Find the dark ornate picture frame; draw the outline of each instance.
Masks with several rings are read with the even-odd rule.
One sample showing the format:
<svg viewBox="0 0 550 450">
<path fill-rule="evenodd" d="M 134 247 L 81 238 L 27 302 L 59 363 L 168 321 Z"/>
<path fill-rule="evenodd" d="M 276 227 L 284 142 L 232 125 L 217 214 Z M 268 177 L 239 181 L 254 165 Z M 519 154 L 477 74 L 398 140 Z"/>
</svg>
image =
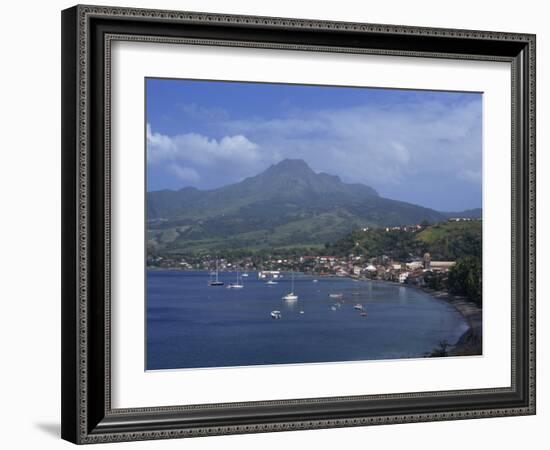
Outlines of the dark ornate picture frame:
<svg viewBox="0 0 550 450">
<path fill-rule="evenodd" d="M 229 434 L 491 417 L 535 414 L 535 35 L 524 34 L 244 16 L 90 6 L 76 6 L 62 12 L 62 438 L 78 444 Z M 512 291 L 511 387 L 499 388 L 252 402 L 125 409 L 113 409 L 111 405 L 110 298 L 110 55 L 111 43 L 117 40 L 256 48 L 402 56 L 509 62 L 511 66 L 512 198 Z"/>
</svg>

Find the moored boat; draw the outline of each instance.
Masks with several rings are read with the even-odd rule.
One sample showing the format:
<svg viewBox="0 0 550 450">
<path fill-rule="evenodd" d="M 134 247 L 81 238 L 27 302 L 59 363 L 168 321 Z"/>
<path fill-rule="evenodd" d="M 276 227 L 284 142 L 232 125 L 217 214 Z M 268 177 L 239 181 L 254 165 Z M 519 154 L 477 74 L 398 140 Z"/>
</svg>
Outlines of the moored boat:
<svg viewBox="0 0 550 450">
<path fill-rule="evenodd" d="M 228 285 L 228 289 L 240 289 L 244 288 L 244 286 L 239 280 L 239 273 L 237 270 L 237 279 L 236 283 L 231 283 Z"/>
<path fill-rule="evenodd" d="M 298 300 L 298 296 L 294 291 L 294 272 L 292 272 L 291 287 L 291 292 L 290 292 L 282 297 L 283 300 L 288 301 L 294 301 Z"/>
<path fill-rule="evenodd" d="M 210 278 L 208 285 L 211 286 L 223 286 L 224 284 L 224 282 L 220 280 L 219 279 L 218 260 L 216 257 L 216 262 L 215 279 Z"/>
</svg>

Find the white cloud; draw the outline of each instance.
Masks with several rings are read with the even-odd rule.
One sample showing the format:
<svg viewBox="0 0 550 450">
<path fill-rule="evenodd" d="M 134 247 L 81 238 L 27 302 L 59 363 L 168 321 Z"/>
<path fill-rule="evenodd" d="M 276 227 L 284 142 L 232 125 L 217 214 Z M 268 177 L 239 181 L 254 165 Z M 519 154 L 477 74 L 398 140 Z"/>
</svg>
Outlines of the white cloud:
<svg viewBox="0 0 550 450">
<path fill-rule="evenodd" d="M 260 146 L 250 140 L 242 134 L 227 135 L 218 140 L 196 133 L 187 133 L 170 136 L 159 133 L 152 130 L 150 124 L 147 124 L 147 163 L 162 168 L 167 172 L 178 177 L 182 181 L 192 184 L 204 181 L 208 187 L 234 182 L 248 176 L 255 175 L 269 165 L 279 160 L 279 154 L 272 155 L 261 151 Z"/>
<path fill-rule="evenodd" d="M 197 171 L 191 168 L 187 167 L 183 167 L 177 164 L 170 164 L 167 169 L 179 179 L 185 182 L 190 183 L 196 183 L 200 181 L 201 177 Z"/>
<path fill-rule="evenodd" d="M 428 176 L 436 172 L 454 174 L 461 171 L 479 171 L 481 164 L 481 108 L 479 102 L 472 101 L 456 105 L 450 105 L 438 102 L 419 102 L 390 107 L 371 105 L 338 109 L 310 110 L 295 111 L 289 116 L 266 120 L 258 118 L 220 123 L 220 128 L 231 133 L 244 133 L 260 145 L 264 151 L 284 157 L 304 158 L 314 169 L 339 175 L 347 181 L 360 182 L 376 186 L 402 183 L 409 177 L 424 174 Z"/>
<path fill-rule="evenodd" d="M 238 181 L 247 176 L 255 175 L 274 163 L 286 158 L 303 158 L 314 170 L 339 175 L 346 182 L 358 182 L 373 186 L 385 195 L 400 198 L 415 187 L 425 189 L 423 196 L 428 195 L 431 183 L 436 183 L 440 191 L 452 180 L 458 183 L 467 181 L 470 186 L 481 185 L 481 104 L 478 97 L 472 97 L 473 101 L 463 101 L 456 104 L 420 101 L 390 106 L 367 104 L 354 107 L 310 110 L 302 109 L 282 110 L 277 118 L 256 116 L 235 120 L 227 113 L 192 105 L 186 107 L 186 115 L 215 115 L 217 120 L 204 120 L 211 135 L 224 136 L 217 139 L 197 133 L 188 133 L 171 136 L 164 135 L 147 128 L 148 163 L 165 165 L 175 164 L 186 169 L 185 181 L 201 187 L 214 187 Z M 187 170 L 193 170 L 200 179 L 193 175 Z"/>
<path fill-rule="evenodd" d="M 242 164 L 249 164 L 260 159 L 258 145 L 252 142 L 242 135 L 226 136 L 218 140 L 195 133 L 190 133 L 168 136 L 152 131 L 150 125 L 147 123 L 147 140 L 148 162 L 155 163 L 169 161 L 179 161 L 190 162 L 203 166 L 217 165 L 220 161 L 238 161 Z"/>
</svg>

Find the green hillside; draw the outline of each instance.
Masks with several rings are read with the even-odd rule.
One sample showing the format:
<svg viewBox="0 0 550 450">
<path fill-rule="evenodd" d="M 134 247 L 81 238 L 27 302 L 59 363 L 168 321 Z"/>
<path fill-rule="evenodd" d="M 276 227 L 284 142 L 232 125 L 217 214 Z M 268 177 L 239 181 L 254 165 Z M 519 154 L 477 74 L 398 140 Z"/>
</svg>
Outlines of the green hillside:
<svg viewBox="0 0 550 450">
<path fill-rule="evenodd" d="M 416 235 L 416 239 L 424 244 L 434 256 L 443 259 L 449 259 L 453 260 L 465 255 L 480 257 L 482 249 L 482 222 L 478 220 L 473 221 L 445 222 L 428 227 Z"/>
<path fill-rule="evenodd" d="M 400 260 L 404 260 L 413 257 L 421 257 L 424 253 L 429 252 L 434 260 L 454 260 L 466 256 L 481 257 L 482 243 L 482 221 L 470 221 L 452 222 L 448 221 L 426 226 L 418 231 L 387 230 L 383 228 L 371 229 L 365 231 L 361 229 L 354 231 L 326 247 L 330 254 L 342 256 L 352 253 L 372 257 L 384 255 Z"/>
</svg>

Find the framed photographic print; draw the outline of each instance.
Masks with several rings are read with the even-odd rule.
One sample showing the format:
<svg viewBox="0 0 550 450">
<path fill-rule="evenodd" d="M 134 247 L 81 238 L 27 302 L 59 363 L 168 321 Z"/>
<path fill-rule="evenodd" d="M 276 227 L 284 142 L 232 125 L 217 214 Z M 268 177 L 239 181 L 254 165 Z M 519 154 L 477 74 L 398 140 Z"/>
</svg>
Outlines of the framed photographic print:
<svg viewBox="0 0 550 450">
<path fill-rule="evenodd" d="M 62 437 L 76 443 L 88 443 L 535 414 L 535 35 L 89 6 L 76 6 L 62 12 L 62 184 L 63 188 L 62 373 Z"/>
</svg>

